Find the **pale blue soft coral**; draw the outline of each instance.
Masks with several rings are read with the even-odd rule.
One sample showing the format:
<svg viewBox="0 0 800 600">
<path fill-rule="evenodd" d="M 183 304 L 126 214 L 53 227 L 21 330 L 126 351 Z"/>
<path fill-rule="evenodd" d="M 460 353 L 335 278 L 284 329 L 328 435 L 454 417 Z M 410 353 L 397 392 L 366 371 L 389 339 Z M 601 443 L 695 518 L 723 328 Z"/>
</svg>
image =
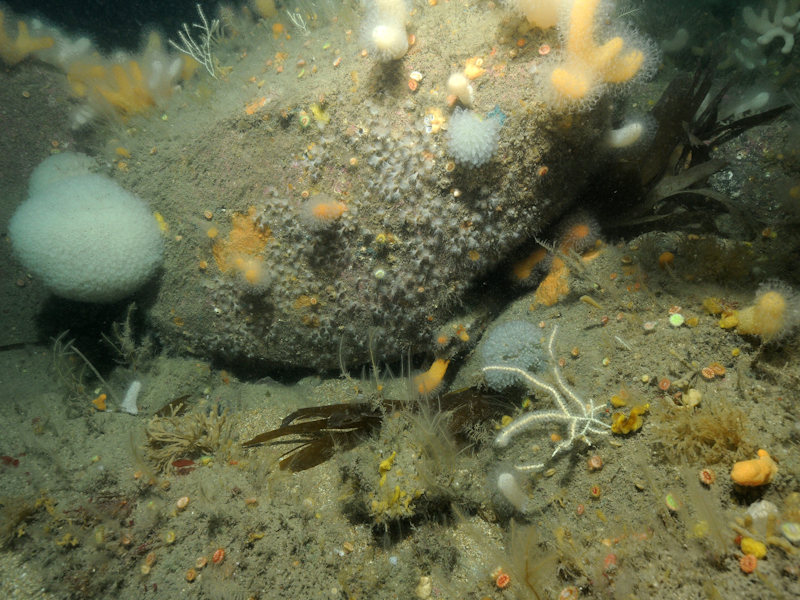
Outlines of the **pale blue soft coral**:
<svg viewBox="0 0 800 600">
<path fill-rule="evenodd" d="M 503 323 L 489 330 L 480 343 L 479 352 L 482 368 L 493 366 L 515 367 L 533 373 L 542 370 L 546 362 L 543 350 L 539 342 L 540 332 L 536 326 L 526 321 L 517 320 Z M 518 382 L 518 376 L 514 373 L 490 370 L 483 373 L 489 388 L 500 391 Z"/>
<path fill-rule="evenodd" d="M 448 124 L 448 151 L 458 164 L 474 167 L 481 166 L 490 160 L 497 151 L 500 129 L 502 125 L 501 120 L 492 116 L 483 119 L 471 110 L 457 108 L 452 115 Z"/>
</svg>

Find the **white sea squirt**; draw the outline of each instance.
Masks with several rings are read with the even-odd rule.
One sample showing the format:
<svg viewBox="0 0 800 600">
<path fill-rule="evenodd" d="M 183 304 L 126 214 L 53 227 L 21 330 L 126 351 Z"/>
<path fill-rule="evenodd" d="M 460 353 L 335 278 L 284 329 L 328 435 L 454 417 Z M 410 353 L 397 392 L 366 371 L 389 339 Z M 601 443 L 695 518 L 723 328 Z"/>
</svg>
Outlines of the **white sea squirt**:
<svg viewBox="0 0 800 600">
<path fill-rule="evenodd" d="M 138 407 L 137 402 L 139 394 L 140 393 L 142 384 L 139 380 L 135 380 L 129 385 L 119 410 L 132 415 L 138 415 Z"/>
</svg>

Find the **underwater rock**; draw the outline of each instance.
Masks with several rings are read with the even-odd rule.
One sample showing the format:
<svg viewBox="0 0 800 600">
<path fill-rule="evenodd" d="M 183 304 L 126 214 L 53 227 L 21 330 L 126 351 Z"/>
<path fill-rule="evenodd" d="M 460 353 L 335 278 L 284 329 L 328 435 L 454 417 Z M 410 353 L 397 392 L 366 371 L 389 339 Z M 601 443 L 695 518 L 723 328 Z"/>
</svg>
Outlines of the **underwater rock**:
<svg viewBox="0 0 800 600">
<path fill-rule="evenodd" d="M 162 145 L 154 155 L 140 150 L 136 173 L 119 173 L 126 185 L 148 198 L 170 223 L 170 234 L 165 259 L 163 279 L 150 315 L 163 343 L 177 351 L 215 357 L 229 364 L 269 363 L 293 367 L 338 368 L 341 359 L 348 365 L 394 357 L 434 349 L 442 325 L 473 309 L 468 290 L 526 241 L 538 234 L 571 204 L 585 175 L 584 167 L 606 125 L 600 110 L 569 116 L 545 104 L 530 71 L 532 61 L 547 61 L 531 47 L 523 59 L 511 60 L 505 55 L 485 56 L 474 110 L 486 115 L 496 107 L 507 118 L 499 134 L 497 153 L 480 167 L 459 166 L 447 153 L 447 132 L 439 121 L 451 115 L 444 91 L 435 92 L 436 82 L 446 83 L 453 67 L 423 42 L 434 38 L 444 10 L 468 28 L 474 27 L 494 37 L 503 11 L 478 11 L 474 14 L 444 4 L 434 20 L 423 13 L 415 19 L 417 46 L 403 58 L 388 65 L 369 57 L 350 61 L 346 69 L 324 59 L 316 62 L 315 80 L 281 76 L 279 100 L 263 87 L 267 100 L 228 105 L 218 102 L 192 107 L 202 115 L 170 114 L 169 132 L 182 131 L 179 143 Z M 448 41 L 449 52 L 465 59 L 485 51 L 485 40 L 471 37 Z M 420 68 L 424 74 L 418 91 L 408 89 L 403 71 Z M 344 46 L 342 27 L 322 27 L 318 36 Z M 246 64 L 236 66 L 239 77 L 250 75 Z"/>
</svg>

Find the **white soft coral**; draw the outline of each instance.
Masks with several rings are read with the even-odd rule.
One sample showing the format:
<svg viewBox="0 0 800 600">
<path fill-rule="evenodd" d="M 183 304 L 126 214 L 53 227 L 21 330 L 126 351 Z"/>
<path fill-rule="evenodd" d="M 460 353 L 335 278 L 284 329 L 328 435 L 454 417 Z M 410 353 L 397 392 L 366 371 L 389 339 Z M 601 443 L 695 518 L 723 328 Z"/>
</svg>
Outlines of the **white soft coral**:
<svg viewBox="0 0 800 600">
<path fill-rule="evenodd" d="M 408 42 L 406 28 L 409 11 L 409 6 L 406 0 L 371 0 L 367 6 L 367 15 L 365 20 L 364 33 L 365 41 L 380 61 L 391 61 L 401 59 L 408 50 Z"/>
<path fill-rule="evenodd" d="M 511 0 L 510 4 L 519 11 L 523 13 L 530 24 L 540 28 L 545 29 L 556 26 L 559 20 L 565 0 Z"/>
<path fill-rule="evenodd" d="M 800 2 L 796 0 L 790 0 L 788 8 L 785 0 L 777 0 L 774 16 L 770 20 L 768 8 L 762 8 L 759 16 L 752 7 L 746 6 L 743 10 L 743 18 L 747 27 L 759 34 L 757 41 L 760 45 L 765 46 L 769 44 L 776 38 L 782 38 L 784 42 L 781 52 L 788 55 L 792 50 L 795 42 L 794 36 L 800 29 Z"/>
</svg>

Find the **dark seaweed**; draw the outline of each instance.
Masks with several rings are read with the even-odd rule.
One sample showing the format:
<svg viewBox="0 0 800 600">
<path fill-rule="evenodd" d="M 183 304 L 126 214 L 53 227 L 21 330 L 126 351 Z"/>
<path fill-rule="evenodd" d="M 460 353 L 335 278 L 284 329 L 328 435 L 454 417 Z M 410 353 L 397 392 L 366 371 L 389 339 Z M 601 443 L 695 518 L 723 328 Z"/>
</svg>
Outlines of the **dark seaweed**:
<svg viewBox="0 0 800 600">
<path fill-rule="evenodd" d="M 640 150 L 636 157 L 604 164 L 591 179 L 584 195 L 594 203 L 599 199 L 606 199 L 609 210 L 603 212 L 609 216 L 602 224 L 605 229 L 640 228 L 657 221 L 662 224 L 675 214 L 674 201 L 691 202 L 693 197 L 714 201 L 736 217 L 754 233 L 752 224 L 726 196 L 705 185 L 707 178 L 727 165 L 725 161 L 711 159 L 712 150 L 753 127 L 768 123 L 792 107 L 788 104 L 733 120 L 719 120 L 719 107 L 725 95 L 736 82 L 735 78 L 725 81 L 715 93 L 710 93 L 715 82 L 717 59 L 710 55 L 693 74 L 679 73 L 668 85 L 650 112 L 657 124 L 656 133 L 648 146 Z M 687 211 L 680 211 L 677 226 L 690 221 Z M 698 217 L 708 213 L 698 209 Z"/>
<path fill-rule="evenodd" d="M 431 408 L 450 413 L 449 427 L 456 440 L 463 444 L 470 442 L 469 433 L 477 425 L 498 417 L 508 408 L 508 402 L 505 398 L 473 387 L 450 392 L 435 400 L 420 399 L 418 403 L 409 403 L 385 398 L 377 404 L 367 402 L 335 404 L 317 407 L 307 407 L 296 410 L 284 418 L 278 428 L 260 434 L 242 444 L 246 448 L 264 445 L 288 444 L 294 446 L 282 455 L 279 462 L 280 469 L 298 472 L 314 467 L 329 460 L 337 449 L 350 449 L 381 426 L 386 415 L 397 410 L 406 409 L 417 411 L 423 402 L 429 402 Z"/>
</svg>

